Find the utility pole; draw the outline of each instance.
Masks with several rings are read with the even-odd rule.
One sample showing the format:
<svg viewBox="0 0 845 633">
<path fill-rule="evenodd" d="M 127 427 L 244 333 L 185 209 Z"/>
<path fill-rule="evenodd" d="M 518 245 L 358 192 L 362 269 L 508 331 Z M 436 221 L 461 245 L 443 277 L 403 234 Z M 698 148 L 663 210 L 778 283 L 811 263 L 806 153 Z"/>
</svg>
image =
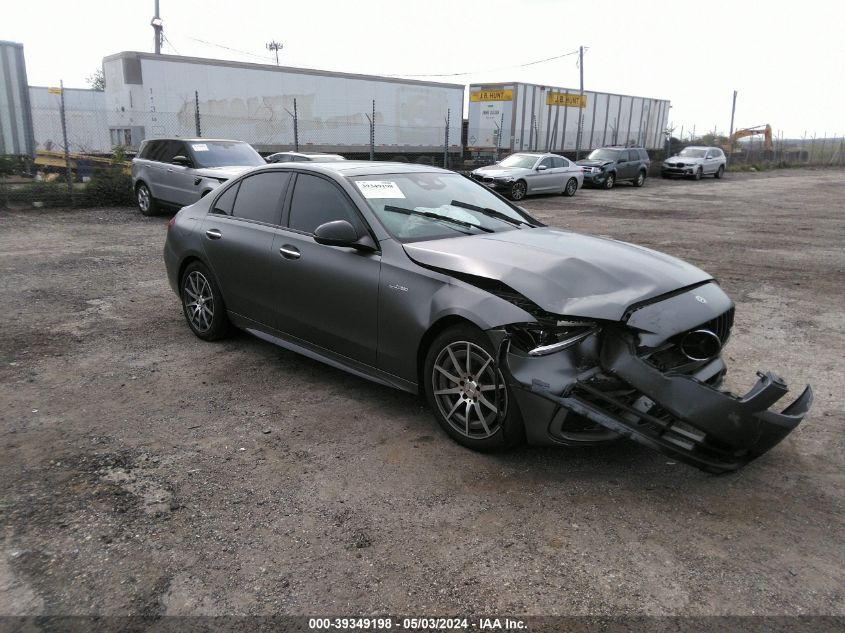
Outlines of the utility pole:
<svg viewBox="0 0 845 633">
<path fill-rule="evenodd" d="M 279 66 L 279 50 L 283 49 L 283 44 L 273 40 L 265 45 L 267 49 L 275 52 L 275 57 L 276 65 Z"/>
<path fill-rule="evenodd" d="M 583 118 L 583 106 L 584 82 L 583 55 L 584 46 L 579 46 L 579 57 L 580 85 L 578 110 L 579 114 L 578 119 L 578 127 L 576 141 L 576 161 L 580 159 Z"/>
<path fill-rule="evenodd" d="M 63 82 L 64 81 L 60 80 L 60 117 L 63 140 L 63 144 L 66 178 L 68 198 L 72 197 L 73 190 L 72 179 L 72 174 L 70 162 L 66 122 L 65 99 L 64 93 Z"/>
<path fill-rule="evenodd" d="M 729 160 L 731 159 L 734 151 L 734 140 L 733 136 L 734 130 L 734 121 L 736 104 L 737 96 L 737 91 L 733 90 L 733 95 L 731 117 L 729 137 L 730 143 L 730 155 Z"/>
<path fill-rule="evenodd" d="M 154 30 L 154 51 L 156 55 L 161 54 L 161 47 L 163 36 L 163 23 L 160 14 L 159 0 L 155 0 L 155 14 L 150 23 Z"/>
</svg>

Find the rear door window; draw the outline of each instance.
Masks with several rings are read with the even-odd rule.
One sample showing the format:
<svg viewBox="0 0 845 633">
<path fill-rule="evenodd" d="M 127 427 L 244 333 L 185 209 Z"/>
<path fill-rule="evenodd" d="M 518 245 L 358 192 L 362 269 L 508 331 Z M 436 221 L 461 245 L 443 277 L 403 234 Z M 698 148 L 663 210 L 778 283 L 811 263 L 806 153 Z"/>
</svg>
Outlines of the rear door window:
<svg viewBox="0 0 845 633">
<path fill-rule="evenodd" d="M 241 218 L 279 226 L 281 217 L 281 207 L 290 179 L 290 173 L 275 171 L 270 171 L 250 176 L 241 181 L 237 191 L 232 212 L 233 217 Z"/>
<path fill-rule="evenodd" d="M 236 197 L 240 184 L 241 183 L 237 183 L 225 190 L 215 201 L 212 211 L 215 213 L 220 213 L 228 215 L 232 215 Z"/>
<path fill-rule="evenodd" d="M 346 220 L 361 232 L 362 227 L 355 208 L 338 186 L 326 179 L 312 175 L 300 173 L 297 177 L 290 205 L 290 211 L 288 224 L 289 228 L 306 233 L 313 234 L 316 228 L 324 223 L 339 220 Z"/>
<path fill-rule="evenodd" d="M 559 157 L 553 157 L 552 159 L 554 168 L 563 168 L 568 167 L 568 162 L 565 158 Z"/>
</svg>

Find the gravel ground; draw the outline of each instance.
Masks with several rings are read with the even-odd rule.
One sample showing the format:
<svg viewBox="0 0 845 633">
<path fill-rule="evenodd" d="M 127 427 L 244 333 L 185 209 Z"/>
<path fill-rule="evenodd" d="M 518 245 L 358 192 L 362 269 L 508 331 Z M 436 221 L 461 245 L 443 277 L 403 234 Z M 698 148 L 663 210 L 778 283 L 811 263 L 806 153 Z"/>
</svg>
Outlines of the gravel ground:
<svg viewBox="0 0 845 633">
<path fill-rule="evenodd" d="M 448 439 L 416 397 L 378 386 L 242 334 L 218 344 L 203 343 L 190 333 L 165 278 L 161 254 L 167 217 L 143 218 L 129 208 L 0 212 L 0 286 L 6 320 L 0 334 L 0 510 L 3 531 L 0 558 L 0 614 L 363 614 L 452 615 L 460 613 L 573 614 L 845 614 L 843 303 L 845 171 L 792 170 L 692 182 L 649 180 L 645 187 L 531 198 L 524 206 L 549 224 L 640 243 L 689 260 L 714 274 L 737 303 L 737 324 L 727 350 L 730 386 L 745 391 L 759 368 L 781 371 L 797 393 L 806 381 L 814 385 L 817 401 L 804 423 L 772 452 L 735 474 L 713 477 L 626 441 L 589 449 L 523 449 L 495 456 L 470 453 Z"/>
</svg>

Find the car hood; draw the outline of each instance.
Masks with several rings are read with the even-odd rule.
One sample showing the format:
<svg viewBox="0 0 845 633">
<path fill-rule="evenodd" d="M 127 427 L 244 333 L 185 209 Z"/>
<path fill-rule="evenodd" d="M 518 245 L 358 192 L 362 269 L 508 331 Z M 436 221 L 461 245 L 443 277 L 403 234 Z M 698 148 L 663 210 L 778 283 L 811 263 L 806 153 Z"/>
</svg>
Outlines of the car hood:
<svg viewBox="0 0 845 633">
<path fill-rule="evenodd" d="M 253 168 L 250 166 L 224 166 L 222 167 L 209 167 L 197 168 L 194 171 L 197 176 L 207 177 L 227 180 L 235 177 L 247 170 Z"/>
<path fill-rule="evenodd" d="M 687 165 L 703 163 L 704 159 L 703 158 L 674 156 L 664 161 L 669 164 L 683 163 Z"/>
<path fill-rule="evenodd" d="M 510 177 L 524 174 L 525 172 L 529 172 L 530 170 L 523 168 L 492 166 L 487 167 L 483 167 L 476 169 L 473 173 L 488 177 Z"/>
<path fill-rule="evenodd" d="M 587 159 L 584 159 L 577 161 L 576 165 L 582 166 L 597 167 L 611 165 L 615 161 L 609 160 Z"/>
<path fill-rule="evenodd" d="M 404 249 L 411 259 L 422 265 L 448 272 L 462 273 L 501 282 L 520 293 L 546 311 L 554 314 L 619 321 L 632 304 L 711 279 L 707 273 L 676 258 L 632 244 L 545 227 L 451 238 L 405 244 Z"/>
</svg>

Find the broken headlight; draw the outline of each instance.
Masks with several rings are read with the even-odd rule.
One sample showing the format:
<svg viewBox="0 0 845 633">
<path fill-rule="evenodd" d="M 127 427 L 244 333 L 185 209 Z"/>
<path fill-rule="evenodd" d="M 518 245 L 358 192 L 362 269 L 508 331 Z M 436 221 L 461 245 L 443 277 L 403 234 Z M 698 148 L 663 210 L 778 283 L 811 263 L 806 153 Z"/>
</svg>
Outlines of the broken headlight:
<svg viewBox="0 0 845 633">
<path fill-rule="evenodd" d="M 597 323 L 589 321 L 557 320 L 545 321 L 540 322 L 515 324 L 508 327 L 511 337 L 511 344 L 532 356 L 541 356 L 554 353 L 572 346 L 585 339 L 598 331 L 600 327 Z"/>
</svg>

